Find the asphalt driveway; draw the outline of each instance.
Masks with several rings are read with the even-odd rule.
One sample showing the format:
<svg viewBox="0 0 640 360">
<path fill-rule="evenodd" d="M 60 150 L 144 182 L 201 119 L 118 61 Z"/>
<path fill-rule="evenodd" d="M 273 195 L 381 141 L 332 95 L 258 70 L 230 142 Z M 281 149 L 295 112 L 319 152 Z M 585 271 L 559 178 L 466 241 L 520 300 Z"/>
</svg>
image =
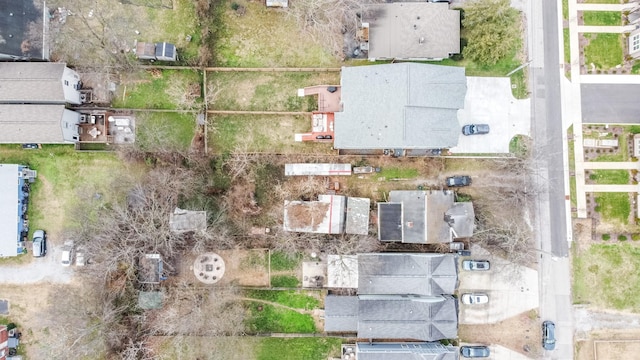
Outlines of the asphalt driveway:
<svg viewBox="0 0 640 360">
<path fill-rule="evenodd" d="M 458 110 L 458 118 L 461 125 L 470 124 L 489 124 L 491 129 L 489 134 L 483 135 L 465 136 L 460 133 L 458 145 L 449 150 L 453 153 L 464 154 L 509 153 L 509 141 L 516 135 L 530 135 L 531 104 L 529 99 L 519 100 L 512 97 L 510 79 L 505 77 L 467 77 L 467 91 L 464 109 Z"/>
</svg>

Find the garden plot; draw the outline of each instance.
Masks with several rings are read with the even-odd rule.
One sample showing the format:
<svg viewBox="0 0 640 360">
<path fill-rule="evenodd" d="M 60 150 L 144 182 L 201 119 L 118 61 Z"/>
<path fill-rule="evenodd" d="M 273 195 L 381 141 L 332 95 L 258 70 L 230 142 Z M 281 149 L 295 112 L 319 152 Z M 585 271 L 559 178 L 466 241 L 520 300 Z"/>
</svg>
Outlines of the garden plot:
<svg viewBox="0 0 640 360">
<path fill-rule="evenodd" d="M 340 72 L 276 72 L 272 73 L 254 72 L 209 72 L 207 76 L 207 85 L 211 100 L 208 105 L 210 110 L 275 111 L 310 111 L 317 110 L 317 100 L 314 96 L 298 97 L 297 89 L 315 85 L 336 85 L 340 83 Z"/>
</svg>

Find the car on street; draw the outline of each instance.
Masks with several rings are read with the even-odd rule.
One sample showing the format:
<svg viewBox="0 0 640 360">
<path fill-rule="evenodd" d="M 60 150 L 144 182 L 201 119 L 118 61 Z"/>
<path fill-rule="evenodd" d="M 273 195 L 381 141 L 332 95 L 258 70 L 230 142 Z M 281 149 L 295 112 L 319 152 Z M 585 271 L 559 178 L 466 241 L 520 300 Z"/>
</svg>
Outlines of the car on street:
<svg viewBox="0 0 640 360">
<path fill-rule="evenodd" d="M 483 304 L 488 303 L 489 299 L 488 295 L 484 293 L 465 293 L 461 295 L 461 300 L 463 304 L 471 305 L 476 304 Z"/>
<path fill-rule="evenodd" d="M 490 269 L 490 262 L 487 260 L 464 260 L 462 264 L 462 268 L 465 270 L 470 271 L 486 271 Z"/>
<path fill-rule="evenodd" d="M 47 248 L 46 247 L 46 234 L 44 230 L 36 230 L 33 234 L 32 241 L 33 239 L 33 249 L 32 247 L 34 257 L 42 257 L 46 255 Z"/>
<path fill-rule="evenodd" d="M 477 135 L 488 134 L 490 130 L 490 128 L 488 124 L 471 124 L 467 125 L 463 125 L 462 131 L 463 135 L 467 136 L 472 135 Z"/>
<path fill-rule="evenodd" d="M 467 186 L 471 185 L 472 181 L 470 176 L 452 176 L 446 178 L 446 185 L 449 187 L 458 187 Z"/>
<path fill-rule="evenodd" d="M 542 327 L 542 345 L 545 350 L 554 350 L 556 341 L 555 336 L 555 326 L 554 322 L 548 320 L 543 322 Z"/>
<path fill-rule="evenodd" d="M 490 350 L 488 346 L 461 346 L 460 349 L 461 355 L 466 358 L 478 358 L 489 357 L 490 355 Z"/>
</svg>

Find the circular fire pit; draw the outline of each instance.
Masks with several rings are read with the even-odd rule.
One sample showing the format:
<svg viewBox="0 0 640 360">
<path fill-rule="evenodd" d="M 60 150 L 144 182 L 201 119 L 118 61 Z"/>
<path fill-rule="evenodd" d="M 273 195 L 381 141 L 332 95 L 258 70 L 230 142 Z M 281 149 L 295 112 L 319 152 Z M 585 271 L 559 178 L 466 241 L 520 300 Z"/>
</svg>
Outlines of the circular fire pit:
<svg viewBox="0 0 640 360">
<path fill-rule="evenodd" d="M 206 253 L 201 255 L 200 255 L 195 259 L 193 267 L 194 274 L 198 280 L 206 284 L 215 284 L 222 278 L 225 272 L 225 262 L 218 254 L 212 253 Z"/>
</svg>

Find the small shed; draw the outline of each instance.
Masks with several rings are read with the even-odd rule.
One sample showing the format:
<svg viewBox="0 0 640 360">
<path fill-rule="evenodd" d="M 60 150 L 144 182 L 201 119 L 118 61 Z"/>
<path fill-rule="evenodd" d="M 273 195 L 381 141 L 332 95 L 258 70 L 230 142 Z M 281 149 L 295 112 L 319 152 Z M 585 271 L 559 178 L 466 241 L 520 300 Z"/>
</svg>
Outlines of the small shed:
<svg viewBox="0 0 640 360">
<path fill-rule="evenodd" d="M 315 163 L 299 163 L 297 164 L 285 164 L 285 176 L 326 176 L 347 175 L 351 175 L 351 164 L 335 164 L 327 163 L 323 164 Z"/>
<path fill-rule="evenodd" d="M 139 259 L 138 274 L 139 282 L 142 284 L 159 284 L 161 280 L 165 280 L 165 277 L 163 275 L 163 263 L 161 258 L 159 254 L 145 254 L 145 256 Z"/>
<path fill-rule="evenodd" d="M 287 8 L 288 6 L 288 0 L 266 0 L 266 6 L 268 7 L 283 8 Z"/>
<path fill-rule="evenodd" d="M 370 202 L 370 198 L 362 198 L 350 197 L 347 198 L 346 221 L 346 227 L 345 232 L 348 234 L 354 234 L 367 235 L 369 227 Z"/>
<path fill-rule="evenodd" d="M 171 231 L 176 233 L 180 233 L 192 231 L 205 231 L 207 227 L 207 218 L 206 211 L 194 211 L 175 208 L 174 212 L 170 216 L 169 222 Z"/>
<path fill-rule="evenodd" d="M 291 201 L 285 200 L 284 205 L 284 230 L 289 231 L 298 232 L 333 234 L 340 234 L 344 231 L 345 219 L 345 215 L 346 197 L 338 195 L 319 195 L 318 201 Z"/>
<path fill-rule="evenodd" d="M 158 309 L 162 307 L 164 297 L 162 291 L 140 291 L 138 297 L 138 307 L 145 310 Z"/>
<path fill-rule="evenodd" d="M 164 61 L 173 62 L 177 61 L 177 51 L 175 45 L 165 42 L 154 43 L 142 42 L 138 42 L 136 45 L 136 50 L 135 52 L 139 60 Z"/>
</svg>

